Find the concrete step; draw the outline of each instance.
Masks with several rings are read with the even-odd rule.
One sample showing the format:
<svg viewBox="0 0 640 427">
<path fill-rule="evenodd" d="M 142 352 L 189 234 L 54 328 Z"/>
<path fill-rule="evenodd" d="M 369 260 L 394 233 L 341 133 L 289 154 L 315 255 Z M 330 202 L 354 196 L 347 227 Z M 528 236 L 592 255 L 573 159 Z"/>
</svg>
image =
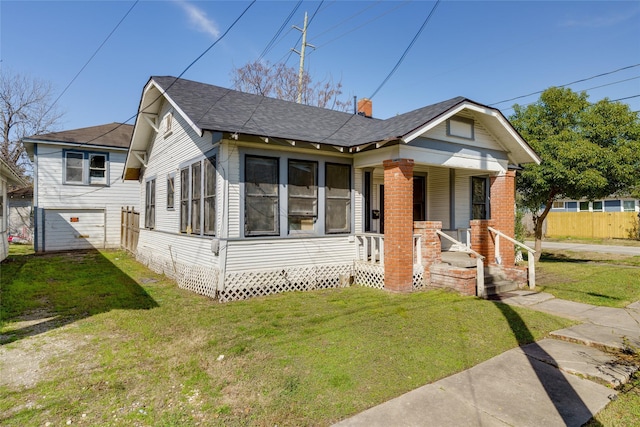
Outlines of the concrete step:
<svg viewBox="0 0 640 427">
<path fill-rule="evenodd" d="M 471 257 L 468 253 L 463 252 L 449 251 L 444 251 L 440 253 L 442 262 L 450 265 L 455 267 L 466 268 L 472 268 L 476 267 L 476 259 Z"/>
<path fill-rule="evenodd" d="M 485 279 L 485 296 L 491 296 L 496 295 L 502 293 L 513 291 L 518 289 L 518 285 L 513 281 L 505 280 L 495 281 L 491 283 L 487 283 Z"/>
</svg>

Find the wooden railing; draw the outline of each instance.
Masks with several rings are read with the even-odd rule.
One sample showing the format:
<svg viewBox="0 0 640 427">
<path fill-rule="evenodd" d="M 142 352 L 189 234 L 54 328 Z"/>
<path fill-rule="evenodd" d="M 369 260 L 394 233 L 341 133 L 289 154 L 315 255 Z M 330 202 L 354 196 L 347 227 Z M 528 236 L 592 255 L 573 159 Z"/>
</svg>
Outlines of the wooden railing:
<svg viewBox="0 0 640 427">
<path fill-rule="evenodd" d="M 456 251 L 461 252 L 473 254 L 476 258 L 476 276 L 477 296 L 481 297 L 485 297 L 484 280 L 484 256 L 470 248 L 470 245 L 466 245 L 445 233 L 440 230 L 436 230 L 436 233 L 442 238 L 444 238 L 450 241 L 459 247 L 464 247 L 467 249 L 461 250 Z"/>
<path fill-rule="evenodd" d="M 357 252 L 355 256 L 356 260 L 368 262 L 374 264 L 384 265 L 384 234 L 370 233 L 364 233 L 355 235 L 356 241 L 355 250 Z M 422 236 L 416 233 L 413 237 L 413 265 L 421 265 L 422 253 L 421 242 Z"/>
<path fill-rule="evenodd" d="M 536 252 L 535 250 L 497 230 L 491 227 L 486 228 L 495 235 L 495 255 L 496 263 L 501 264 L 500 245 L 500 238 L 503 238 L 516 245 L 521 248 L 526 250 L 528 254 L 528 280 L 530 289 L 535 289 L 535 262 L 534 255 Z"/>
</svg>

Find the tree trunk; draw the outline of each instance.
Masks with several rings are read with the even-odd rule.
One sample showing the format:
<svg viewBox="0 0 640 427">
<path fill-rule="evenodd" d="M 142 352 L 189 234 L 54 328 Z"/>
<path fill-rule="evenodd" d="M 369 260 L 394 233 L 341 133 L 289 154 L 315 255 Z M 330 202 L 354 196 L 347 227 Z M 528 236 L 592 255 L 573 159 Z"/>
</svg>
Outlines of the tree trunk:
<svg viewBox="0 0 640 427">
<path fill-rule="evenodd" d="M 547 215 L 551 209 L 553 202 L 553 196 L 551 196 L 547 202 L 543 211 L 538 215 L 533 215 L 534 228 L 535 242 L 534 249 L 536 252 L 534 258 L 537 263 L 540 259 L 542 251 L 543 225 Z"/>
</svg>

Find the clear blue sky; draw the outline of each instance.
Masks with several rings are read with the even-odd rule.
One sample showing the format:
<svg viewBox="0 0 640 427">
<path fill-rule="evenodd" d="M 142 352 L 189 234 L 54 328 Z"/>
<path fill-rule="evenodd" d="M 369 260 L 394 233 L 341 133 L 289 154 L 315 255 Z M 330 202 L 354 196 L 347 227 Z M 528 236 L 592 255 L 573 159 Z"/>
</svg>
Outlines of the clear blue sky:
<svg viewBox="0 0 640 427">
<path fill-rule="evenodd" d="M 385 118 L 460 95 L 486 105 L 627 67 L 640 64 L 640 1 L 442 1 L 396 73 L 372 100 L 374 117 Z M 178 75 L 225 32 L 250 1 L 141 1 L 137 4 L 57 103 L 64 114 L 62 130 L 128 120 L 136 113 L 142 89 L 150 75 Z M 288 54 L 301 35 L 290 26 L 302 26 L 304 13 L 316 14 L 308 29 L 308 42 L 318 47 L 307 55 L 307 69 L 315 80 L 330 78 L 343 83 L 344 98 L 370 97 L 394 66 L 436 3 L 431 1 L 304 1 L 264 59 L 275 62 L 288 58 L 287 65 L 298 67 L 299 56 Z M 23 73 L 53 82 L 57 97 L 136 2 L 128 1 L 0 1 L 1 28 L 0 55 L 2 70 Z M 224 38 L 184 74 L 184 78 L 231 88 L 230 71 L 258 58 L 297 3 L 293 1 L 257 1 Z M 640 65 L 569 86 L 575 90 L 588 90 L 590 100 L 630 98 L 625 100 L 635 112 L 640 110 Z M 526 104 L 537 100 L 537 95 L 495 105 L 508 116 L 514 103 Z"/>
</svg>

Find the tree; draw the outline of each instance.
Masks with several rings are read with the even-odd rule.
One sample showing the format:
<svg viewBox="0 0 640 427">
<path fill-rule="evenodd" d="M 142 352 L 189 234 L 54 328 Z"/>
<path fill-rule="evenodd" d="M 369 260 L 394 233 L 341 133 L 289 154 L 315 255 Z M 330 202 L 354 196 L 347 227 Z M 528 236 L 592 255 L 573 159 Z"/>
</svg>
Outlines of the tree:
<svg viewBox="0 0 640 427">
<path fill-rule="evenodd" d="M 0 147 L 0 157 L 22 175 L 31 168 L 30 163 L 26 155 L 25 148 L 21 141 L 23 137 L 51 132 L 55 129 L 62 115 L 57 109 L 51 107 L 51 99 L 53 90 L 50 82 L 21 74 L 8 72 L 4 69 L 0 76 L 0 101 L 2 105 L 2 139 Z"/>
<path fill-rule="evenodd" d="M 295 102 L 297 100 L 298 72 L 294 67 L 288 67 L 283 63 L 274 65 L 269 62 L 254 61 L 232 71 L 232 80 L 234 88 L 241 91 Z M 314 83 L 308 73 L 303 74 L 302 103 L 319 107 L 343 111 L 347 111 L 352 105 L 351 101 L 338 99 L 342 93 L 342 86 L 341 82 L 335 83 L 330 79 Z"/>
<path fill-rule="evenodd" d="M 536 260 L 540 257 L 543 223 L 551 208 L 554 200 L 565 198 L 576 199 L 585 198 L 591 200 L 630 191 L 640 183 L 640 120 L 637 113 L 631 112 L 628 105 L 606 99 L 591 105 L 585 92 L 577 93 L 569 89 L 552 87 L 544 91 L 536 103 L 526 106 L 514 105 L 515 114 L 509 120 L 542 159 L 541 165 L 527 164 L 518 176 L 517 185 L 523 206 L 532 213 L 535 230 L 535 239 Z"/>
</svg>

